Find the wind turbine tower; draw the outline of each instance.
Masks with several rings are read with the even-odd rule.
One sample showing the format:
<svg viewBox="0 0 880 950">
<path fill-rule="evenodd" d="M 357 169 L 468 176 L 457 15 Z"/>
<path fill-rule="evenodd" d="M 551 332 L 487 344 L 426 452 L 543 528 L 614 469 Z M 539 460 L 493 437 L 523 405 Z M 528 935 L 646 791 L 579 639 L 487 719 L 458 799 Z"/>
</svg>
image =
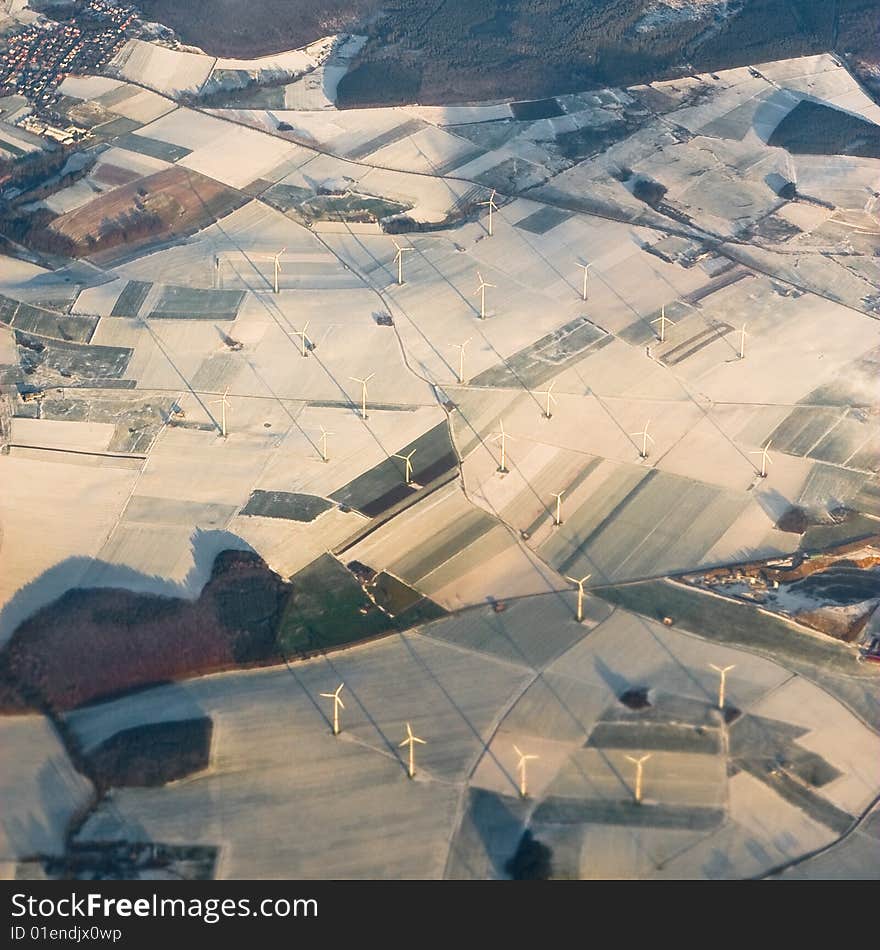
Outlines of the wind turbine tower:
<svg viewBox="0 0 880 950">
<path fill-rule="evenodd" d="M 581 623 L 584 618 L 583 608 L 584 600 L 584 584 L 592 575 L 588 574 L 579 580 L 566 575 L 566 579 L 577 586 L 578 590 L 576 618 L 577 622 Z"/>
<path fill-rule="evenodd" d="M 650 423 L 650 419 L 646 424 L 644 430 L 634 433 L 630 433 L 631 436 L 640 436 L 642 439 L 642 446 L 639 453 L 641 458 L 648 458 L 648 441 L 654 443 L 653 437 L 649 434 L 648 429 Z"/>
<path fill-rule="evenodd" d="M 661 308 L 661 314 L 660 318 L 653 320 L 651 324 L 660 323 L 660 329 L 659 340 L 661 343 L 665 342 L 666 332 L 666 326 L 675 326 L 675 322 L 665 316 L 665 304 Z"/>
<path fill-rule="evenodd" d="M 509 472 L 506 466 L 506 440 L 510 437 L 506 432 L 503 425 L 503 419 L 499 419 L 500 428 L 500 432 L 495 434 L 494 439 L 500 442 L 501 453 L 500 464 L 497 470 L 500 473 L 505 474 Z"/>
<path fill-rule="evenodd" d="M 519 780 L 520 784 L 519 789 L 521 798 L 527 798 L 527 762 L 531 760 L 537 760 L 539 756 L 532 754 L 524 754 L 514 743 L 513 747 L 515 752 L 518 757 L 517 769 L 519 774 Z"/>
<path fill-rule="evenodd" d="M 735 664 L 722 668 L 714 664 L 710 664 L 711 668 L 720 674 L 719 692 L 718 699 L 718 709 L 723 712 L 725 703 L 726 676 L 729 671 L 735 668 Z"/>
<path fill-rule="evenodd" d="M 286 250 L 286 246 L 273 256 L 274 268 L 274 278 L 273 287 L 275 295 L 279 293 L 279 276 L 281 271 L 280 258 Z"/>
<path fill-rule="evenodd" d="M 587 302 L 588 296 L 588 276 L 589 270 L 592 265 L 588 262 L 578 262 L 578 266 L 583 270 L 582 293 L 582 300 Z"/>
<path fill-rule="evenodd" d="M 761 459 L 760 478 L 766 478 L 768 473 L 768 467 L 772 462 L 769 456 L 768 450 L 773 441 L 769 439 L 765 446 L 759 451 L 755 451 L 748 453 L 751 455 L 761 455 Z"/>
<path fill-rule="evenodd" d="M 217 404 L 221 404 L 221 434 L 224 439 L 227 437 L 227 411 L 231 404 L 229 403 L 228 396 L 229 389 L 228 386 L 220 399 L 211 401 L 212 405 Z"/>
<path fill-rule="evenodd" d="M 365 422 L 367 419 L 366 403 L 367 399 L 367 383 L 376 375 L 372 373 L 365 378 L 348 377 L 350 380 L 360 383 L 362 388 L 361 395 L 361 412 L 362 418 Z"/>
<path fill-rule="evenodd" d="M 411 780 L 415 775 L 414 748 L 416 744 L 426 744 L 426 741 L 415 736 L 412 731 L 410 723 L 406 722 L 407 738 L 399 744 L 399 747 L 408 746 L 408 776 Z"/>
<path fill-rule="evenodd" d="M 479 282 L 479 286 L 475 292 L 474 295 L 480 294 L 481 299 L 480 306 L 480 319 L 486 319 L 485 296 L 486 288 L 494 288 L 496 285 L 486 282 L 478 270 L 477 274 Z"/>
<path fill-rule="evenodd" d="M 559 526 L 562 524 L 561 515 L 561 497 L 565 494 L 565 490 L 555 493 L 551 493 L 556 499 L 556 510 L 554 522 L 554 526 Z"/>
<path fill-rule="evenodd" d="M 489 211 L 488 218 L 488 234 L 491 238 L 493 234 L 493 212 L 499 209 L 495 201 L 496 190 L 493 189 L 488 200 L 479 202 L 479 205 L 488 207 Z"/>
<path fill-rule="evenodd" d="M 553 387 L 555 384 L 555 380 L 553 380 L 546 391 L 541 391 L 537 394 L 546 396 L 546 405 L 543 414 L 544 418 L 548 419 L 548 420 L 552 418 L 552 411 L 551 404 L 555 404 L 558 402 L 552 393 Z"/>
<path fill-rule="evenodd" d="M 416 449 L 412 449 L 407 455 L 395 454 L 394 457 L 403 460 L 405 463 L 405 480 L 407 485 L 412 484 L 412 477 L 413 471 L 412 458 L 415 453 Z"/>
<path fill-rule="evenodd" d="M 394 244 L 396 249 L 396 254 L 394 259 L 397 264 L 398 270 L 398 276 L 397 281 L 398 285 L 402 285 L 404 283 L 403 278 L 403 255 L 405 252 L 415 249 L 411 246 L 402 247 L 396 240 L 392 238 Z"/>
<path fill-rule="evenodd" d="M 634 795 L 636 804 L 641 804 L 642 798 L 643 770 L 643 766 L 644 762 L 651 758 L 651 754 L 646 754 L 637 759 L 628 755 L 625 757 L 636 765 L 636 783 Z"/>
<path fill-rule="evenodd" d="M 339 709 L 345 709 L 344 704 L 339 695 L 345 684 L 341 683 L 333 693 L 320 693 L 321 697 L 333 700 L 333 718 L 332 733 L 335 737 L 340 732 L 339 717 Z"/>
<path fill-rule="evenodd" d="M 301 341 L 301 353 L 302 357 L 308 357 L 307 332 L 310 322 L 307 320 L 301 331 L 295 331 L 295 335 L 299 336 Z"/>
<path fill-rule="evenodd" d="M 322 425 L 320 425 L 321 435 L 321 455 L 322 459 L 325 463 L 329 461 L 327 446 L 327 436 L 336 434 L 328 430 Z"/>
<path fill-rule="evenodd" d="M 464 359 L 465 349 L 470 341 L 470 337 L 469 339 L 460 344 L 451 344 L 459 349 L 459 356 L 458 379 L 459 384 L 465 384 L 464 369 Z"/>
</svg>

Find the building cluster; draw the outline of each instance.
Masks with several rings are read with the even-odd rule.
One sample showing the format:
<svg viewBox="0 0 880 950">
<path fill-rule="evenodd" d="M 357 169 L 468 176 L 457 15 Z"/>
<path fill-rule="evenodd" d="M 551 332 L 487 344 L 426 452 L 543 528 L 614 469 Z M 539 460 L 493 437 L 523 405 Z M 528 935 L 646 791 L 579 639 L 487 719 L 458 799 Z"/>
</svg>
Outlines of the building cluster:
<svg viewBox="0 0 880 950">
<path fill-rule="evenodd" d="M 4 49 L 0 50 L 0 95 L 22 94 L 37 108 L 46 108 L 55 100 L 57 88 L 69 72 L 96 72 L 113 57 L 126 40 L 126 32 L 138 18 L 136 8 L 107 0 L 89 0 L 76 8 L 68 22 L 46 20 L 29 26 L 7 38 Z"/>
</svg>

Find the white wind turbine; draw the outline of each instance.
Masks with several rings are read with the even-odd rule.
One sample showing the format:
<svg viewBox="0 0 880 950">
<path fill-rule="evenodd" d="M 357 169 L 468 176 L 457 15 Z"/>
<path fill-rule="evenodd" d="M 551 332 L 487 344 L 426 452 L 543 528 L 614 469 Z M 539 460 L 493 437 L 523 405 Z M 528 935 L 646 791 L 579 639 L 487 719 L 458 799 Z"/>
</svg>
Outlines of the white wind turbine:
<svg viewBox="0 0 880 950">
<path fill-rule="evenodd" d="M 576 619 L 578 623 L 582 622 L 584 618 L 583 608 L 584 598 L 584 584 L 592 575 L 588 574 L 580 579 L 576 579 L 566 575 L 566 579 L 577 586 L 578 590 L 577 605 Z"/>
<path fill-rule="evenodd" d="M 556 499 L 556 510 L 555 514 L 554 525 L 558 526 L 562 524 L 561 515 L 561 501 L 562 497 L 565 493 L 565 489 L 555 493 L 551 493 Z"/>
<path fill-rule="evenodd" d="M 644 762 L 651 758 L 651 754 L 645 754 L 638 759 L 628 755 L 625 757 L 636 765 L 636 783 L 634 795 L 636 805 L 640 804 L 642 799 L 643 769 Z"/>
<path fill-rule="evenodd" d="M 520 785 L 519 789 L 521 798 L 527 798 L 527 762 L 531 760 L 537 760 L 539 756 L 532 754 L 524 754 L 514 743 L 513 748 L 518 758 L 517 768 L 519 775 Z"/>
<path fill-rule="evenodd" d="M 761 460 L 760 477 L 763 478 L 767 477 L 767 468 L 772 462 L 768 452 L 769 448 L 773 441 L 769 439 L 765 446 L 760 451 L 753 451 L 748 454 L 753 455 L 761 455 Z"/>
<path fill-rule="evenodd" d="M 393 237 L 392 240 L 396 249 L 396 254 L 394 260 L 398 267 L 398 276 L 397 281 L 398 285 L 402 285 L 404 283 L 403 278 L 403 254 L 408 251 L 414 250 L 413 246 L 401 246 Z"/>
<path fill-rule="evenodd" d="M 494 434 L 493 439 L 500 442 L 501 453 L 500 464 L 497 470 L 500 473 L 505 474 L 509 471 L 506 466 L 506 443 L 508 438 L 512 438 L 505 430 L 503 424 L 503 419 L 499 419 L 500 432 Z"/>
<path fill-rule="evenodd" d="M 341 683 L 333 693 L 320 693 L 321 697 L 333 700 L 333 723 L 332 732 L 334 736 L 339 734 L 340 730 L 339 721 L 339 709 L 345 709 L 344 704 L 339 695 L 345 684 Z"/>
<path fill-rule="evenodd" d="M 735 665 L 730 665 L 722 668 L 714 664 L 710 664 L 710 668 L 719 673 L 720 677 L 718 704 L 718 709 L 723 712 L 725 703 L 726 677 L 727 673 L 735 668 Z"/>
<path fill-rule="evenodd" d="M 227 411 L 231 405 L 228 399 L 229 388 L 227 387 L 221 398 L 216 400 L 211 401 L 211 405 L 220 404 L 221 406 L 221 434 L 223 438 L 227 438 Z"/>
<path fill-rule="evenodd" d="M 465 347 L 471 342 L 470 338 L 459 344 L 451 344 L 459 349 L 458 382 L 463 385 L 465 381 L 464 374 L 464 361 Z"/>
<path fill-rule="evenodd" d="M 589 262 L 578 262 L 577 266 L 583 270 L 582 295 L 582 300 L 585 301 L 588 299 L 588 294 L 587 290 L 588 286 L 588 274 L 592 264 Z"/>
<path fill-rule="evenodd" d="M 413 465 L 411 460 L 417 449 L 412 449 L 407 455 L 399 454 L 394 454 L 394 458 L 402 459 L 405 463 L 405 480 L 407 485 L 412 484 Z"/>
<path fill-rule="evenodd" d="M 656 323 L 660 323 L 660 329 L 659 340 L 661 343 L 665 342 L 667 325 L 672 326 L 676 325 L 676 322 L 665 316 L 665 304 L 661 308 L 661 317 L 651 321 L 652 324 Z"/>
<path fill-rule="evenodd" d="M 743 324 L 740 333 L 740 339 L 739 358 L 744 360 L 745 341 L 746 335 L 746 324 Z"/>
<path fill-rule="evenodd" d="M 556 381 L 554 379 L 549 385 L 547 391 L 539 391 L 535 394 L 546 396 L 546 405 L 542 416 L 548 420 L 552 418 L 552 411 L 551 404 L 557 404 L 556 398 L 552 393 L 552 391 Z"/>
<path fill-rule="evenodd" d="M 321 435 L 321 455 L 322 459 L 325 463 L 329 461 L 327 446 L 327 436 L 336 434 L 334 432 L 327 430 L 321 423 L 320 427 Z"/>
<path fill-rule="evenodd" d="M 274 280 L 273 287 L 275 295 L 279 293 L 279 275 L 281 271 L 280 258 L 286 250 L 286 246 L 273 256 L 274 268 Z"/>
<path fill-rule="evenodd" d="M 493 212 L 498 210 L 498 206 L 495 202 L 496 189 L 493 189 L 488 200 L 479 202 L 477 203 L 482 206 L 487 206 L 489 210 L 488 219 L 488 235 L 493 236 Z"/>
<path fill-rule="evenodd" d="M 301 353 L 302 357 L 308 357 L 308 349 L 307 342 L 308 344 L 307 332 L 310 322 L 311 321 L 306 321 L 301 331 L 294 331 L 296 335 L 300 337 L 301 343 Z"/>
<path fill-rule="evenodd" d="M 639 453 L 641 458 L 648 458 L 648 440 L 652 443 L 655 441 L 648 431 L 650 421 L 649 419 L 643 430 L 639 432 L 630 433 L 631 436 L 638 436 L 642 438 L 642 446 Z"/>
<path fill-rule="evenodd" d="M 486 319 L 485 298 L 485 294 L 486 288 L 494 288 L 496 285 L 485 281 L 478 270 L 477 274 L 479 282 L 479 286 L 474 293 L 474 296 L 480 294 L 481 299 L 480 308 L 480 315 L 481 319 Z"/>
<path fill-rule="evenodd" d="M 406 723 L 407 737 L 398 747 L 409 746 L 408 755 L 408 776 L 412 779 L 415 775 L 414 748 L 416 744 L 426 744 L 426 740 L 416 737 L 413 733 L 409 722 Z"/>
<path fill-rule="evenodd" d="M 361 397 L 361 413 L 363 421 L 367 419 L 366 403 L 367 399 L 367 384 L 375 375 L 375 373 L 371 373 L 365 378 L 349 377 L 350 380 L 360 383 L 362 388 Z"/>
</svg>

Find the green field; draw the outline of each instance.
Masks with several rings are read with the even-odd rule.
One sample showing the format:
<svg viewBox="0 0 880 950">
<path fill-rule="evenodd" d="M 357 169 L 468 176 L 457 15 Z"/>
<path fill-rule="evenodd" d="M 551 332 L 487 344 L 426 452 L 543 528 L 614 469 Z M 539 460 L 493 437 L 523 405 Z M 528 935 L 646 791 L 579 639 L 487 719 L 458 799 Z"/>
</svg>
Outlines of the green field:
<svg viewBox="0 0 880 950">
<path fill-rule="evenodd" d="M 323 555 L 291 578 L 292 590 L 277 633 L 278 648 L 285 657 L 331 649 L 407 628 L 441 616 L 446 612 L 428 599 L 420 597 L 393 618 L 374 604 L 351 573 L 330 555 Z"/>
<path fill-rule="evenodd" d="M 671 617 L 675 626 L 713 640 L 763 653 L 784 664 L 807 664 L 817 666 L 828 672 L 857 674 L 863 669 L 856 661 L 853 651 L 841 644 L 802 632 L 784 620 L 765 613 L 750 605 L 737 603 L 665 580 L 642 582 L 598 589 L 594 593 L 606 601 L 656 620 Z"/>
</svg>

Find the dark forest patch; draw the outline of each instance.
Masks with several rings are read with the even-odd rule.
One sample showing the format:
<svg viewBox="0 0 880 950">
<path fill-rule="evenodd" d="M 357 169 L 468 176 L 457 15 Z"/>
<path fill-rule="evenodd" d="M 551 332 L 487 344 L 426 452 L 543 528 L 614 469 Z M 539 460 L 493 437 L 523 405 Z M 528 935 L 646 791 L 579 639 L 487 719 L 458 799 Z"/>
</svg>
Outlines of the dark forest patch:
<svg viewBox="0 0 880 950">
<path fill-rule="evenodd" d="M 86 754 L 90 776 L 100 788 L 121 787 L 156 787 L 205 769 L 209 763 L 212 732 L 212 722 L 208 716 L 192 719 L 152 723 L 121 730 L 105 740 Z"/>
<path fill-rule="evenodd" d="M 515 119 L 523 121 L 532 121 L 561 116 L 565 114 L 557 100 L 553 98 L 546 99 L 512 102 L 510 106 Z"/>
<path fill-rule="evenodd" d="M 372 600 L 355 577 L 330 555 L 324 555 L 286 581 L 273 571 L 253 552 L 223 551 L 215 559 L 211 576 L 196 601 L 109 588 L 72 589 L 21 623 L 0 653 L 0 714 L 36 709 L 57 713 L 153 685 L 224 670 L 277 664 L 289 657 L 332 648 L 402 630 L 445 614 L 441 607 L 422 595 L 403 604 L 400 590 L 383 592 L 402 610 L 393 618 Z"/>
<path fill-rule="evenodd" d="M 347 107 L 412 102 L 430 104 L 516 97 L 526 100 L 602 86 L 621 86 L 838 49 L 868 61 L 876 60 L 878 24 L 875 0 L 796 0 L 749 0 L 716 24 L 709 17 L 676 19 L 651 30 L 635 28 L 653 0 L 496 0 L 474 3 L 467 0 L 413 0 L 388 4 L 373 0 L 212 0 L 144 0 L 140 5 L 148 19 L 157 20 L 175 29 L 184 42 L 197 45 L 211 55 L 241 57 L 266 55 L 298 47 L 333 32 L 364 32 L 369 38 L 337 90 L 340 105 Z"/>
<path fill-rule="evenodd" d="M 535 838 L 530 830 L 526 830 L 519 843 L 517 850 L 506 865 L 506 870 L 514 880 L 546 880 L 552 878 L 552 850 L 546 845 Z"/>
</svg>

